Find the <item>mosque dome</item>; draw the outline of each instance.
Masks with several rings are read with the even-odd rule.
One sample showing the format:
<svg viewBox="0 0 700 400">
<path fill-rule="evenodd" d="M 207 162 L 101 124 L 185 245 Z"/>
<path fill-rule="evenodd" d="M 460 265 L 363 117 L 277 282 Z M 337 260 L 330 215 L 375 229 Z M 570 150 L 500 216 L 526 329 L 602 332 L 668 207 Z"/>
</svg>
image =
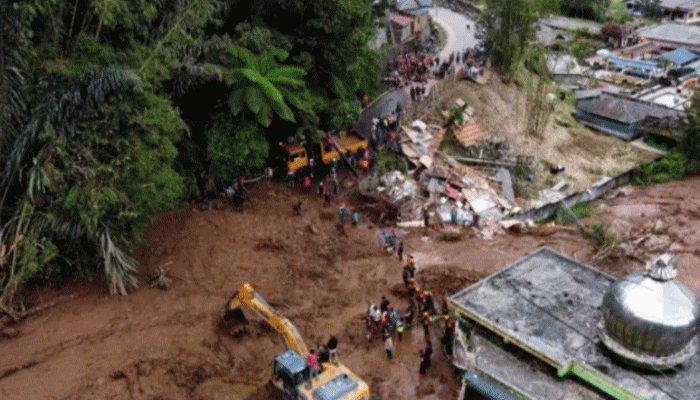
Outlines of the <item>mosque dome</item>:
<svg viewBox="0 0 700 400">
<path fill-rule="evenodd" d="M 655 369 L 670 368 L 687 360 L 697 351 L 698 345 L 697 335 L 700 325 L 700 305 L 694 293 L 685 285 L 676 279 L 677 272 L 669 254 L 665 254 L 648 263 L 644 272 L 632 274 L 612 284 L 604 295 L 601 307 L 602 319 L 600 338 L 609 349 L 627 361 L 639 366 Z"/>
</svg>

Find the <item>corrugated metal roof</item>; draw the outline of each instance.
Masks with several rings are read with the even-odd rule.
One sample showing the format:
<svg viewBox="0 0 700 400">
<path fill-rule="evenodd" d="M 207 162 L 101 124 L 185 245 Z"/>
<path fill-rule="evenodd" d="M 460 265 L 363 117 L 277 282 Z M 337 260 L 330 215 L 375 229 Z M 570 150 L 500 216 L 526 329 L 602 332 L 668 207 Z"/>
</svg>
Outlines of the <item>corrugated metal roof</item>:
<svg viewBox="0 0 700 400">
<path fill-rule="evenodd" d="M 423 7 L 414 9 L 406 10 L 401 10 L 401 12 L 406 13 L 412 15 L 418 15 L 429 12 L 429 9 L 431 9 L 426 7 Z"/>
<path fill-rule="evenodd" d="M 659 4 L 661 8 L 689 10 L 695 9 L 700 7 L 700 0 L 661 0 L 660 4 Z"/>
<path fill-rule="evenodd" d="M 649 40 L 654 40 L 670 42 L 688 45 L 691 46 L 700 46 L 700 26 L 688 24 L 670 23 L 667 23 L 641 29 L 638 32 L 640 37 L 645 37 Z"/>
<path fill-rule="evenodd" d="M 684 48 L 680 48 L 660 55 L 660 57 L 669 61 L 674 64 L 679 65 L 683 65 L 694 60 L 698 59 L 698 56 L 688 50 Z"/>
<path fill-rule="evenodd" d="M 419 8 L 421 4 L 418 4 L 417 0 L 398 0 L 396 6 L 397 10 L 403 11 L 413 9 Z"/>
<path fill-rule="evenodd" d="M 669 117 L 674 118 L 678 116 L 676 111 L 658 105 L 608 93 L 603 93 L 598 97 L 578 101 L 576 108 L 583 111 L 602 117 L 628 124 L 632 124 L 640 121 L 649 116 L 659 118 L 664 118 Z"/>
<path fill-rule="evenodd" d="M 658 64 L 656 62 L 652 61 L 639 60 L 616 56 L 610 56 L 608 60 L 610 64 L 619 65 L 617 66 L 627 67 L 648 73 L 652 73 L 658 68 Z"/>
</svg>

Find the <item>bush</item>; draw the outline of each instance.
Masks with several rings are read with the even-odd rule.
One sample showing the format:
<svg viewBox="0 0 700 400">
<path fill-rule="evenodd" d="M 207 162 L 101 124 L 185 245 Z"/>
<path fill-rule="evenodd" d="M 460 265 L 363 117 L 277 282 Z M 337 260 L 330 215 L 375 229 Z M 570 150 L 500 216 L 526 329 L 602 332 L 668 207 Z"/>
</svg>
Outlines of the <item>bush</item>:
<svg viewBox="0 0 700 400">
<path fill-rule="evenodd" d="M 596 223 L 589 226 L 587 226 L 583 229 L 584 233 L 592 239 L 595 240 L 602 250 L 609 250 L 613 248 L 620 242 L 620 238 L 616 234 L 610 230 L 609 224 L 603 223 Z"/>
<path fill-rule="evenodd" d="M 388 170 L 396 170 L 400 171 L 404 173 L 408 171 L 408 166 L 407 162 L 404 158 L 393 153 L 389 151 L 381 149 L 383 150 L 378 150 L 375 154 L 375 161 L 378 168 Z"/>
<path fill-rule="evenodd" d="M 669 154 L 661 160 L 647 164 L 640 165 L 633 170 L 632 183 L 636 185 L 642 185 L 667 182 L 673 180 L 679 179 L 687 175 L 690 171 L 688 160 L 683 154 L 673 152 Z"/>
</svg>

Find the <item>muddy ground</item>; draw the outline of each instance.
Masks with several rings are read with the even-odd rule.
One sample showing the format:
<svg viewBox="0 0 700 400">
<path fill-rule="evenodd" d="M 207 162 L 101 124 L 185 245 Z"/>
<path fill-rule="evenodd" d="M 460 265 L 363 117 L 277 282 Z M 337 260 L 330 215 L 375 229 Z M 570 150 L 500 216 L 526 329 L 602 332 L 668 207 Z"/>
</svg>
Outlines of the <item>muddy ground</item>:
<svg viewBox="0 0 700 400">
<path fill-rule="evenodd" d="M 265 390 L 272 358 L 285 348 L 279 335 L 254 320 L 246 336 L 235 340 L 216 329 L 221 308 L 240 283 L 248 282 L 297 327 L 309 346 L 320 345 L 333 333 L 338 337 L 341 360 L 370 384 L 373 399 L 454 399 L 460 386 L 433 336 L 433 366 L 424 377 L 418 374 L 418 352 L 424 343 L 422 329 L 416 329 L 395 344 L 395 359 L 388 361 L 381 342 L 365 340 L 362 316 L 369 302 L 378 302 L 381 295 L 387 295 L 395 306 L 406 307 L 406 300 L 401 297 L 401 265 L 395 256 L 384 254 L 378 244 L 377 227 L 367 220 L 355 228 L 338 229 L 336 207 L 322 208 L 315 196 L 281 184 L 262 183 L 250 188 L 252 201 L 244 210 L 214 209 L 206 211 L 192 204 L 158 214 L 148 231 L 146 243 L 138 250 L 141 288 L 126 297 L 110 298 L 103 282 L 78 280 L 57 288 L 29 288 L 24 299 L 27 306 L 59 300 L 58 304 L 14 326 L 5 327 L 0 338 L 0 399 L 146 399 L 239 399 L 250 394 L 251 399 L 269 398 Z M 676 256 L 681 278 L 700 295 L 700 177 L 682 181 L 647 187 L 635 187 L 629 195 L 605 199 L 594 203 L 597 214 L 581 223 L 600 223 L 620 239 L 614 251 L 601 251 L 600 246 L 573 227 L 540 226 L 526 233 L 500 235 L 487 242 L 470 236 L 459 242 L 440 242 L 438 233 L 404 232 L 407 251 L 414 255 L 419 269 L 419 282 L 433 291 L 438 300 L 544 245 L 615 274 L 640 269 L 645 258 L 671 249 Z M 149 288 L 148 273 L 161 266 L 175 279 L 170 291 Z M 291 203 L 303 200 L 303 216 L 291 217 Z"/>
</svg>

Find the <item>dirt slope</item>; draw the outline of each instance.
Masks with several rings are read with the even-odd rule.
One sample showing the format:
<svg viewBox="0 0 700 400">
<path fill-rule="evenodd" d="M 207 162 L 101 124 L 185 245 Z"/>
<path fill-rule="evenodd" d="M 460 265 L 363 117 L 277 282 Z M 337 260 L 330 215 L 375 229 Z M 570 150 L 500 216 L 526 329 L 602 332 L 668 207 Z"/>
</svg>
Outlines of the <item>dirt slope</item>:
<svg viewBox="0 0 700 400">
<path fill-rule="evenodd" d="M 140 289 L 125 298 L 109 298 L 101 282 L 71 283 L 60 289 L 29 290 L 26 301 L 28 306 L 77 292 L 78 296 L 12 327 L 18 337 L 0 340 L 0 398 L 9 400 L 32 399 L 239 399 L 253 388 L 263 387 L 269 375 L 269 362 L 285 347 L 278 335 L 260 324 L 253 324 L 250 334 L 238 340 L 221 334 L 216 327 L 222 305 L 241 282 L 250 282 L 267 300 L 296 325 L 310 347 L 325 342 L 331 333 L 340 339 L 339 351 L 342 361 L 371 384 L 373 399 L 454 399 L 459 386 L 434 337 L 433 367 L 424 377 L 418 374 L 418 352 L 423 342 L 422 330 L 415 330 L 395 345 L 396 357 L 389 362 L 379 341 L 366 342 L 362 315 L 369 301 L 377 302 L 383 293 L 402 309 L 407 303 L 401 297 L 399 260 L 380 251 L 375 228 L 365 220 L 358 228 L 345 227 L 345 236 L 336 227 L 336 208 L 321 208 L 313 195 L 299 192 L 282 185 L 261 185 L 251 189 L 252 204 L 241 212 L 229 210 L 200 211 L 189 205 L 159 214 L 147 233 L 147 243 L 137 252 L 142 276 Z M 441 299 L 444 293 L 451 293 L 542 246 L 552 247 L 585 262 L 597 255 L 596 246 L 574 228 L 541 227 L 527 234 L 498 236 L 490 242 L 473 239 L 452 243 L 438 241 L 435 234 L 425 238 L 418 232 L 406 232 L 406 249 L 416 257 L 420 280 Z M 615 221 L 611 228 L 632 232 L 658 231 L 636 245 L 643 255 L 673 248 L 677 251 L 681 278 L 700 294 L 700 273 L 696 268 L 700 254 L 700 195 L 697 190 L 700 178 L 634 190 L 631 195 L 600 201 L 601 214 L 594 218 Z M 163 266 L 176 278 L 169 292 L 149 288 L 145 276 L 157 266 Z M 642 265 L 626 256 L 613 261 L 609 258 L 599 260 L 606 270 L 619 273 Z M 298 199 L 304 202 L 303 217 L 291 217 L 291 204 Z M 668 239 L 650 239 L 664 234 Z"/>
</svg>

